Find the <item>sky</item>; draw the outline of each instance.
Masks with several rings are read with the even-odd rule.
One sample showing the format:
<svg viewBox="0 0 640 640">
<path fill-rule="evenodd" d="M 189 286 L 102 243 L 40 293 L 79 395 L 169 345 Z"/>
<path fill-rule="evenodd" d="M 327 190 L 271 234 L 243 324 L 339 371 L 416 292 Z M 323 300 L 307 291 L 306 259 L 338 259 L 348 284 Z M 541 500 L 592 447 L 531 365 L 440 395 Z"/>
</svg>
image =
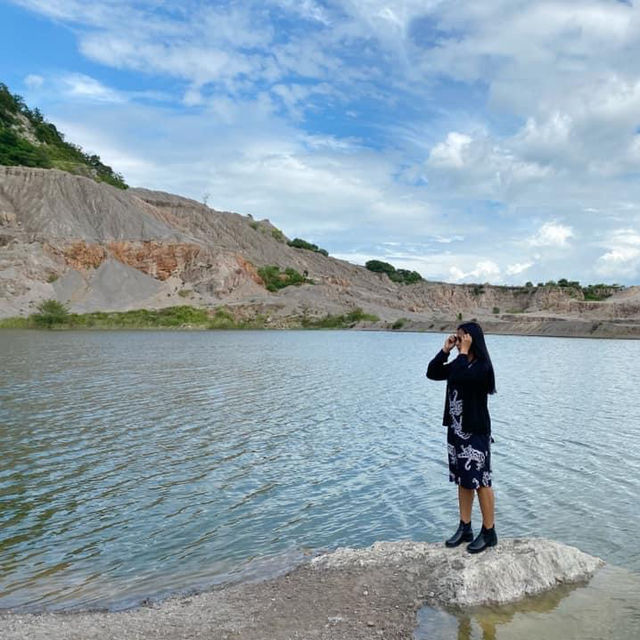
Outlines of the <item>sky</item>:
<svg viewBox="0 0 640 640">
<path fill-rule="evenodd" d="M 358 265 L 375 258 L 420 273 L 429 280 L 520 285 L 564 278 L 588 283 L 640 284 L 640 7 L 636 1 L 406 0 L 245 0 L 236 2 L 193 0 L 0 0 L 0 79 L 86 151 L 98 154 L 131 184 L 187 196 L 221 209 L 269 219 L 289 237 L 300 237 Z"/>
</svg>

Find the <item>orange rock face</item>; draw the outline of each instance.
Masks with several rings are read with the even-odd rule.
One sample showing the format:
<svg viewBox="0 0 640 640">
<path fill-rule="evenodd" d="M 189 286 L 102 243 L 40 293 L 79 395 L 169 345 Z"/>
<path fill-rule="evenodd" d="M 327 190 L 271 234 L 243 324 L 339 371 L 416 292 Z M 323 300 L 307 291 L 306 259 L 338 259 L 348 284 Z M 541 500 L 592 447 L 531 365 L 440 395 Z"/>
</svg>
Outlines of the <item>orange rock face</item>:
<svg viewBox="0 0 640 640">
<path fill-rule="evenodd" d="M 195 244 L 181 243 L 162 243 L 151 241 L 135 242 L 120 241 L 107 243 L 107 246 L 113 257 L 128 265 L 144 272 L 163 281 L 170 277 L 177 269 L 192 261 L 201 252 L 201 247 Z"/>
<path fill-rule="evenodd" d="M 264 283 L 262 279 L 259 275 L 254 265 L 239 255 L 236 255 L 236 259 L 238 263 L 240 269 L 246 273 L 254 282 L 264 287 Z"/>
<path fill-rule="evenodd" d="M 191 262 L 200 253 L 202 248 L 198 245 L 186 243 L 163 243 L 152 241 L 118 241 L 110 242 L 105 245 L 78 241 L 59 249 L 49 246 L 50 251 L 62 257 L 67 265 L 79 270 L 84 270 L 96 268 L 108 257 L 112 257 L 126 264 L 162 281 L 166 280 L 178 269 L 182 269 L 184 265 Z"/>
<path fill-rule="evenodd" d="M 97 268 L 107 256 L 106 252 L 103 246 L 96 244 L 89 244 L 82 241 L 78 241 L 67 247 L 61 251 L 66 263 L 76 269 L 83 270 L 91 268 Z"/>
</svg>

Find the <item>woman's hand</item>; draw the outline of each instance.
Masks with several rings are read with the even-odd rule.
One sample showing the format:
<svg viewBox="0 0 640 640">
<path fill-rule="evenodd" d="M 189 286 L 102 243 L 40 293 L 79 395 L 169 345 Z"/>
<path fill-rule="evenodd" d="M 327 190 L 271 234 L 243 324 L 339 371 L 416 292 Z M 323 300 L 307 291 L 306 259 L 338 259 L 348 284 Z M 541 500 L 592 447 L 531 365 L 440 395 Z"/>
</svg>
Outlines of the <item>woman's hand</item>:
<svg viewBox="0 0 640 640">
<path fill-rule="evenodd" d="M 455 346 L 457 338 L 457 336 L 453 334 L 450 334 L 446 339 L 443 347 L 443 351 L 445 351 L 445 353 L 449 353 L 454 346 Z"/>
<path fill-rule="evenodd" d="M 468 333 L 464 333 L 460 342 L 459 349 L 460 354 L 468 354 L 472 343 L 472 335 Z"/>
</svg>

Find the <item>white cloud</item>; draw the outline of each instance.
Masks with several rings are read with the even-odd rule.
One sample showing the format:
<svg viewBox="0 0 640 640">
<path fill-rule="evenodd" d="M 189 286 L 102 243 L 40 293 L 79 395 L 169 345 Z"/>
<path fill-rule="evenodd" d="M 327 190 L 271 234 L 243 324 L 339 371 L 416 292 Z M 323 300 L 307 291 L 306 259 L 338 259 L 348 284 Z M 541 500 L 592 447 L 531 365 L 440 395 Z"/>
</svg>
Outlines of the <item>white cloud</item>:
<svg viewBox="0 0 640 640">
<path fill-rule="evenodd" d="M 118 92 L 104 85 L 94 78 L 81 74 L 70 74 L 65 76 L 61 79 L 67 93 L 73 98 L 79 98 L 98 101 L 99 102 L 124 102 L 125 98 Z"/>
<path fill-rule="evenodd" d="M 640 232 L 633 228 L 621 228 L 610 231 L 600 244 L 609 249 L 599 257 L 595 265 L 595 272 L 601 276 L 611 278 L 637 278 L 640 274 Z"/>
<path fill-rule="evenodd" d="M 24 84 L 43 104 L 43 112 L 74 140 L 98 153 L 131 182 L 196 197 L 210 191 L 212 205 L 271 218 L 291 234 L 336 233 L 343 253 L 359 254 L 360 238 L 373 247 L 390 238 L 406 248 L 412 240 L 425 242 L 420 256 L 398 250 L 401 263 L 437 279 L 516 281 L 524 270 L 532 280 L 562 277 L 565 263 L 585 273 L 637 278 L 632 228 L 640 227 L 640 134 L 640 5 L 596 0 L 552 0 L 536 3 L 514 0 L 442 2 L 438 0 L 346 0 L 337 4 L 310 0 L 248 0 L 242 3 L 209 3 L 193 0 L 174 5 L 149 1 L 13 0 L 18 4 L 72 26 L 81 54 L 112 69 L 108 83 L 97 69 L 93 77 L 59 70 L 46 77 L 30 73 Z M 140 91 L 118 88 L 118 70 L 139 75 Z M 164 81 L 168 96 L 144 90 Z M 444 244 L 456 253 L 440 252 Z"/>
<path fill-rule="evenodd" d="M 562 224 L 555 221 L 551 221 L 543 224 L 535 235 L 530 238 L 528 242 L 531 246 L 552 247 L 566 247 L 569 239 L 574 236 L 573 230 L 568 226 Z"/>
<path fill-rule="evenodd" d="M 640 249 L 632 247 L 621 247 L 611 250 L 599 257 L 595 269 L 596 273 L 604 277 L 611 278 L 637 278 L 640 271 Z"/>
<path fill-rule="evenodd" d="M 494 281 L 501 276 L 501 272 L 500 267 L 492 260 L 482 260 L 477 262 L 474 268 L 466 272 L 462 269 L 456 266 L 452 266 L 450 269 L 451 278 L 455 281 L 469 280 Z"/>
<path fill-rule="evenodd" d="M 41 75 L 33 74 L 28 74 L 24 79 L 24 83 L 28 88 L 33 90 L 41 87 L 44 83 L 44 79 Z"/>
<path fill-rule="evenodd" d="M 465 166 L 466 162 L 464 155 L 466 151 L 472 143 L 472 138 L 468 135 L 456 132 L 449 132 L 445 141 L 437 144 L 431 151 L 429 157 L 429 162 L 432 166 L 440 168 L 454 168 L 459 169 Z"/>
<path fill-rule="evenodd" d="M 510 276 L 519 274 L 533 266 L 535 262 L 527 262 L 525 263 L 516 263 L 508 265 L 506 269 L 506 274 Z"/>
</svg>

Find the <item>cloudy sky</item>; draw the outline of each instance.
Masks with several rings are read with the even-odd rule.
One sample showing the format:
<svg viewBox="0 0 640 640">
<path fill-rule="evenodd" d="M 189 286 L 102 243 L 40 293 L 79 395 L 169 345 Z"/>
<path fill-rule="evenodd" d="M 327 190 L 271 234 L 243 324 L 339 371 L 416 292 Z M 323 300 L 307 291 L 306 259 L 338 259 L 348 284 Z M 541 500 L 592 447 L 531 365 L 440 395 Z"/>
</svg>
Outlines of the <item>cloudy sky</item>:
<svg viewBox="0 0 640 640">
<path fill-rule="evenodd" d="M 121 172 L 129 183 L 186 195 L 216 207 L 269 219 L 291 237 L 299 236 L 326 248 L 331 254 L 360 264 L 377 257 L 437 281 L 518 284 L 563 278 L 594 282 L 640 283 L 640 9 L 636 1 L 406 0 L 219 0 L 0 0 L 0 80 L 44 112 L 68 137 Z"/>
</svg>

